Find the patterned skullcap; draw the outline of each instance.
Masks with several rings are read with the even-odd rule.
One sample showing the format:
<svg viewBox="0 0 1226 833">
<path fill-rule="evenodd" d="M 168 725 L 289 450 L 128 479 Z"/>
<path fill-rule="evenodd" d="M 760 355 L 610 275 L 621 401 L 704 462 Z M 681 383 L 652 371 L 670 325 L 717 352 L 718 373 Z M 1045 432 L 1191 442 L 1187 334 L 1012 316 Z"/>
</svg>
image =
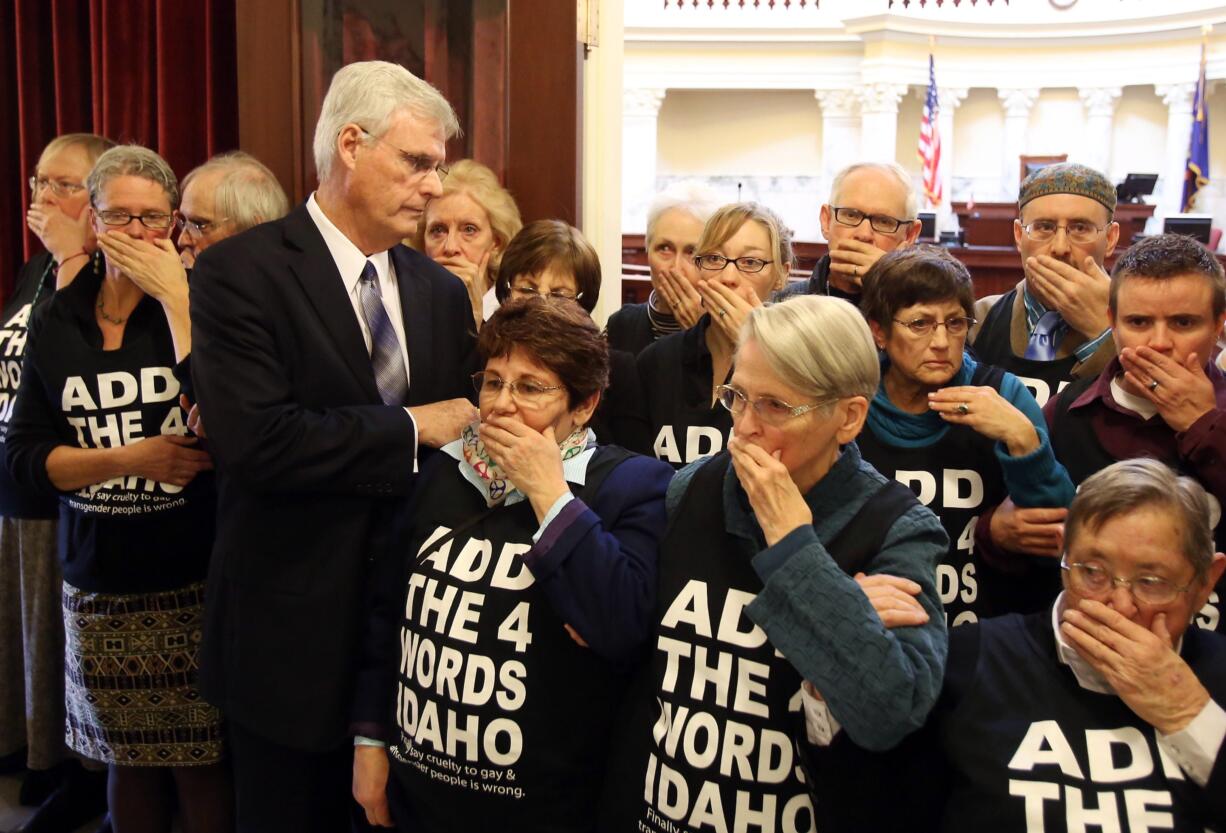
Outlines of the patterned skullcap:
<svg viewBox="0 0 1226 833">
<path fill-rule="evenodd" d="M 1019 193 L 1019 209 L 1035 198 L 1053 194 L 1071 194 L 1089 198 L 1102 204 L 1113 214 L 1117 203 L 1115 187 L 1099 172 L 1082 164 L 1065 162 L 1053 164 L 1034 172 L 1022 182 Z"/>
</svg>

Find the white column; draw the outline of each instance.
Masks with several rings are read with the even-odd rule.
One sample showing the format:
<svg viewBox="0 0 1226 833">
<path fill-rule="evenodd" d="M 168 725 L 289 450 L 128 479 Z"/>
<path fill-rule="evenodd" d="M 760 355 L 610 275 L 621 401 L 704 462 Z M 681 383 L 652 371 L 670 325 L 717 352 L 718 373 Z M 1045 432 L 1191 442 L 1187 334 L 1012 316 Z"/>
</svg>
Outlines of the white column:
<svg viewBox="0 0 1226 833">
<path fill-rule="evenodd" d="M 874 82 L 863 86 L 860 91 L 861 107 L 861 133 L 860 158 L 870 161 L 896 161 L 896 150 L 898 107 L 901 97 L 907 92 L 907 86 L 885 82 Z"/>
<path fill-rule="evenodd" d="M 599 5 L 600 19 L 598 44 L 588 49 L 582 68 L 582 126 L 580 166 L 581 181 L 580 228 L 595 249 L 604 268 L 600 295 L 593 313 L 594 320 L 602 326 L 609 315 L 621 306 L 622 203 L 621 172 L 615 162 L 623 160 L 622 147 L 623 132 L 622 113 L 625 80 L 624 63 L 623 0 L 601 0 Z"/>
<path fill-rule="evenodd" d="M 623 92 L 622 163 L 622 228 L 624 233 L 640 233 L 645 231 L 647 207 L 656 190 L 657 146 L 658 140 L 658 114 L 667 90 L 654 88 L 626 88 Z"/>
<path fill-rule="evenodd" d="M 822 118 L 822 184 L 823 202 L 828 194 L 830 184 L 839 170 L 856 161 L 860 152 L 860 125 L 858 109 L 859 91 L 848 89 L 828 90 L 815 90 L 815 96 L 820 103 Z"/>
<path fill-rule="evenodd" d="M 1105 87 L 1079 88 L 1078 92 L 1087 115 L 1086 127 L 1082 143 L 1081 162 L 1111 178 L 1109 167 L 1113 132 L 1113 122 L 1114 112 L 1122 92 L 1121 87 Z"/>
<path fill-rule="evenodd" d="M 1181 200 L 1192 127 L 1194 119 L 1193 106 L 1196 84 L 1192 83 L 1155 86 L 1156 91 L 1168 108 L 1168 116 L 1163 167 L 1161 173 L 1163 183 L 1158 212 L 1164 216 L 1180 213 L 1182 209 Z"/>
<path fill-rule="evenodd" d="M 1022 89 L 999 89 L 998 94 L 1004 109 L 1004 132 L 1002 144 L 1002 178 L 1001 182 L 1002 196 L 1007 200 L 1013 200 L 1017 198 L 1019 184 L 1020 156 L 1025 152 L 1030 110 L 1039 94 L 1039 90 L 1034 88 Z"/>
<path fill-rule="evenodd" d="M 952 203 L 952 174 L 954 163 L 954 113 L 963 100 L 968 96 L 968 87 L 938 87 L 939 106 L 938 127 L 941 144 L 941 161 L 940 174 L 942 186 L 943 201 L 938 213 L 937 229 L 955 228 L 957 222 L 953 220 Z M 920 89 L 926 101 L 926 89 Z"/>
</svg>

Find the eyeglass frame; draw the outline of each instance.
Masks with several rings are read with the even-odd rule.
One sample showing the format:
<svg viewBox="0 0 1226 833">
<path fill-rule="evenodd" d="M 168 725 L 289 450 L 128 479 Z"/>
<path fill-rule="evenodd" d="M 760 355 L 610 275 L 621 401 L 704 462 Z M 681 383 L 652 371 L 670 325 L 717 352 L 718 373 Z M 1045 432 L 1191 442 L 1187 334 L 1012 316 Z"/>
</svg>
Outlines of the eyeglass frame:
<svg viewBox="0 0 1226 833">
<path fill-rule="evenodd" d="M 932 320 L 929 330 L 922 333 L 915 330 L 914 325 L 919 322 L 927 320 L 921 316 L 909 321 L 895 318 L 891 321 L 901 324 L 914 336 L 918 338 L 930 338 L 934 336 L 938 327 L 944 326 L 948 335 L 952 337 L 961 337 L 968 334 L 979 320 L 971 316 L 956 316 L 939 321 Z M 966 321 L 966 331 L 961 333 L 954 333 L 949 328 L 949 322 L 959 320 Z"/>
<path fill-rule="evenodd" d="M 916 222 L 915 218 L 907 219 L 901 219 L 882 214 L 870 214 L 857 208 L 842 206 L 831 206 L 832 215 L 835 221 L 841 225 L 851 228 L 856 228 L 863 224 L 865 220 L 868 220 L 872 229 L 881 234 L 896 234 L 903 226 Z M 861 215 L 861 219 L 855 223 L 850 223 L 840 218 L 840 212 L 848 212 L 848 211 L 857 213 Z M 889 221 L 896 224 L 893 229 L 888 231 L 878 227 L 875 221 L 882 220 Z"/>
<path fill-rule="evenodd" d="M 74 196 L 86 188 L 85 184 L 78 184 L 32 175 L 27 180 L 33 196 L 44 188 L 50 188 L 55 195 L 64 198 Z"/>
<path fill-rule="evenodd" d="M 159 211 L 149 215 L 135 215 L 128 212 L 110 209 L 99 209 L 91 203 L 91 207 L 95 215 L 105 226 L 118 228 L 129 224 L 136 219 L 143 227 L 153 231 L 165 231 L 174 227 L 174 213 L 161 214 Z M 146 221 L 146 217 L 163 216 L 167 219 L 166 225 L 160 227 L 149 225 Z M 104 218 L 103 214 L 121 215 L 127 218 L 122 222 L 111 222 Z"/>
<path fill-rule="evenodd" d="M 772 265 L 776 261 L 749 256 L 734 259 L 713 253 L 694 255 L 693 261 L 698 268 L 708 271 L 721 272 L 731 263 L 741 274 L 757 274 L 762 272 L 767 265 Z M 759 262 L 763 265 L 756 269 L 746 269 L 741 266 L 741 262 L 747 260 Z M 704 261 L 717 258 L 723 260 L 723 264 L 718 267 L 704 265 Z"/>
<path fill-rule="evenodd" d="M 524 286 L 510 286 L 508 289 L 509 294 L 518 295 L 521 297 L 534 296 L 549 300 L 565 300 L 578 302 L 585 294 L 581 291 L 570 295 L 568 290 L 551 290 L 548 292 L 543 292 L 537 289 Z"/>
<path fill-rule="evenodd" d="M 377 142 L 381 142 L 396 151 L 401 161 L 409 165 L 412 169 L 412 177 L 421 178 L 432 172 L 436 174 L 441 182 L 448 176 L 450 169 L 444 161 L 434 161 L 431 157 L 416 153 L 411 153 L 400 148 L 382 137 L 376 135 L 360 125 L 355 125 L 364 135 Z M 423 171 L 421 162 L 430 163 L 429 167 Z"/>
<path fill-rule="evenodd" d="M 1102 570 L 1109 580 L 1109 586 L 1100 591 L 1088 590 L 1079 590 L 1079 592 L 1100 594 L 1104 596 L 1111 594 L 1116 586 L 1122 586 L 1127 588 L 1134 601 L 1149 606 L 1159 606 L 1172 603 L 1180 595 L 1185 593 L 1194 588 L 1196 580 L 1180 587 L 1169 580 L 1152 574 L 1137 576 L 1131 579 L 1124 579 L 1117 576 L 1105 567 L 1083 562 L 1069 562 L 1067 550 L 1062 556 L 1059 566 L 1061 570 L 1067 572 L 1070 576 L 1070 581 L 1077 581 L 1071 577 L 1075 576 L 1074 567 L 1083 570 L 1093 569 Z M 1172 594 L 1169 599 L 1162 601 L 1150 601 L 1140 598 L 1134 589 L 1134 584 L 1141 580 L 1147 578 L 1154 579 L 1163 583 L 1171 588 Z"/>
<path fill-rule="evenodd" d="M 841 397 L 830 397 L 808 405 L 794 406 L 776 397 L 760 397 L 751 401 L 743 392 L 728 384 L 723 384 L 716 387 L 716 399 L 731 415 L 735 417 L 744 412 L 747 407 L 752 407 L 757 418 L 770 425 L 780 425 L 789 420 L 803 415 L 817 409 L 838 401 Z M 764 417 L 761 408 L 761 403 L 771 400 L 785 407 L 789 411 L 789 415 L 778 422 L 774 422 L 774 417 Z M 730 404 L 724 402 L 724 393 L 731 394 L 733 402 L 739 402 L 743 403 L 738 411 Z"/>
<path fill-rule="evenodd" d="M 229 217 L 201 222 L 188 216 L 177 209 L 173 212 L 174 220 L 173 225 L 178 232 L 186 232 L 190 226 L 194 230 L 189 233 L 194 237 L 199 239 L 213 229 L 231 220 Z"/>
<path fill-rule="evenodd" d="M 1026 224 L 1019 223 L 1027 239 L 1037 242 L 1046 242 L 1055 238 L 1059 231 L 1063 229 L 1067 238 L 1075 243 L 1086 244 L 1094 242 L 1110 226 L 1112 221 L 1101 227 L 1088 221 L 1078 220 L 1074 222 L 1083 222 L 1095 230 L 1093 235 L 1083 239 L 1074 236 L 1069 230 L 1069 223 L 1055 223 L 1055 227 L 1050 237 L 1037 238 L 1033 236 L 1031 229 L 1036 223 L 1053 222 L 1049 220 L 1038 219 Z"/>
<path fill-rule="evenodd" d="M 544 385 L 534 381 L 521 379 L 513 381 L 508 381 L 497 375 L 490 373 L 500 381 L 499 391 L 491 396 L 496 397 L 504 388 L 508 390 L 513 401 L 522 406 L 534 409 L 543 406 L 543 402 L 521 399 L 520 386 L 526 382 L 540 388 L 542 394 L 566 389 L 566 385 Z M 484 377 L 490 372 L 483 370 L 473 373 L 470 378 L 475 391 L 480 399 L 484 390 Z"/>
</svg>

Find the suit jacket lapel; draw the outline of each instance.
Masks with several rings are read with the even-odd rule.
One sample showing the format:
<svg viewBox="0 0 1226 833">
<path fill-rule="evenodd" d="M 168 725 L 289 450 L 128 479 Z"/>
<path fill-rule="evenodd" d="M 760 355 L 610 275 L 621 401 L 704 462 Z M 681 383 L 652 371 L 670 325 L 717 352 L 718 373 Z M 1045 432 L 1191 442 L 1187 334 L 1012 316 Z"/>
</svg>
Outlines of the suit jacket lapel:
<svg viewBox="0 0 1226 833">
<path fill-rule="evenodd" d="M 408 250 L 402 245 L 397 245 L 389 251 L 395 269 L 409 357 L 409 404 L 421 404 L 432 401 L 428 393 L 433 390 L 434 370 L 430 361 L 430 347 L 433 336 L 432 300 L 429 281 L 415 272 Z"/>
<path fill-rule="evenodd" d="M 290 267 L 341 355 L 373 403 L 380 401 L 368 352 L 350 300 L 331 254 L 310 217 L 305 204 L 301 204 L 287 217 L 285 228 L 287 242 L 300 253 L 298 257 L 290 259 Z"/>
</svg>

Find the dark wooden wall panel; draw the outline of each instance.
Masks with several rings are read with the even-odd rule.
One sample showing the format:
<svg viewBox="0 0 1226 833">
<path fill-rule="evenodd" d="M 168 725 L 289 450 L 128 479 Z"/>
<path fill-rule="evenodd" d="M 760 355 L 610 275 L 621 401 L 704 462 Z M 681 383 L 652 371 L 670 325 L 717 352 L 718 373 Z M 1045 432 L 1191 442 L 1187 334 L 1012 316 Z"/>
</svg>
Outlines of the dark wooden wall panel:
<svg viewBox="0 0 1226 833">
<path fill-rule="evenodd" d="M 508 5 L 509 50 L 508 69 L 508 123 L 507 188 L 514 194 L 525 221 L 554 217 L 580 225 L 580 181 L 582 48 L 577 36 L 577 18 L 574 4 L 549 0 L 509 0 Z"/>
<path fill-rule="evenodd" d="M 239 143 L 242 149 L 256 156 L 275 173 L 293 203 L 303 199 L 308 191 L 306 174 L 314 166 L 309 161 L 310 145 L 304 146 L 304 118 L 302 110 L 301 65 L 301 42 L 298 0 L 236 0 Z"/>
</svg>

